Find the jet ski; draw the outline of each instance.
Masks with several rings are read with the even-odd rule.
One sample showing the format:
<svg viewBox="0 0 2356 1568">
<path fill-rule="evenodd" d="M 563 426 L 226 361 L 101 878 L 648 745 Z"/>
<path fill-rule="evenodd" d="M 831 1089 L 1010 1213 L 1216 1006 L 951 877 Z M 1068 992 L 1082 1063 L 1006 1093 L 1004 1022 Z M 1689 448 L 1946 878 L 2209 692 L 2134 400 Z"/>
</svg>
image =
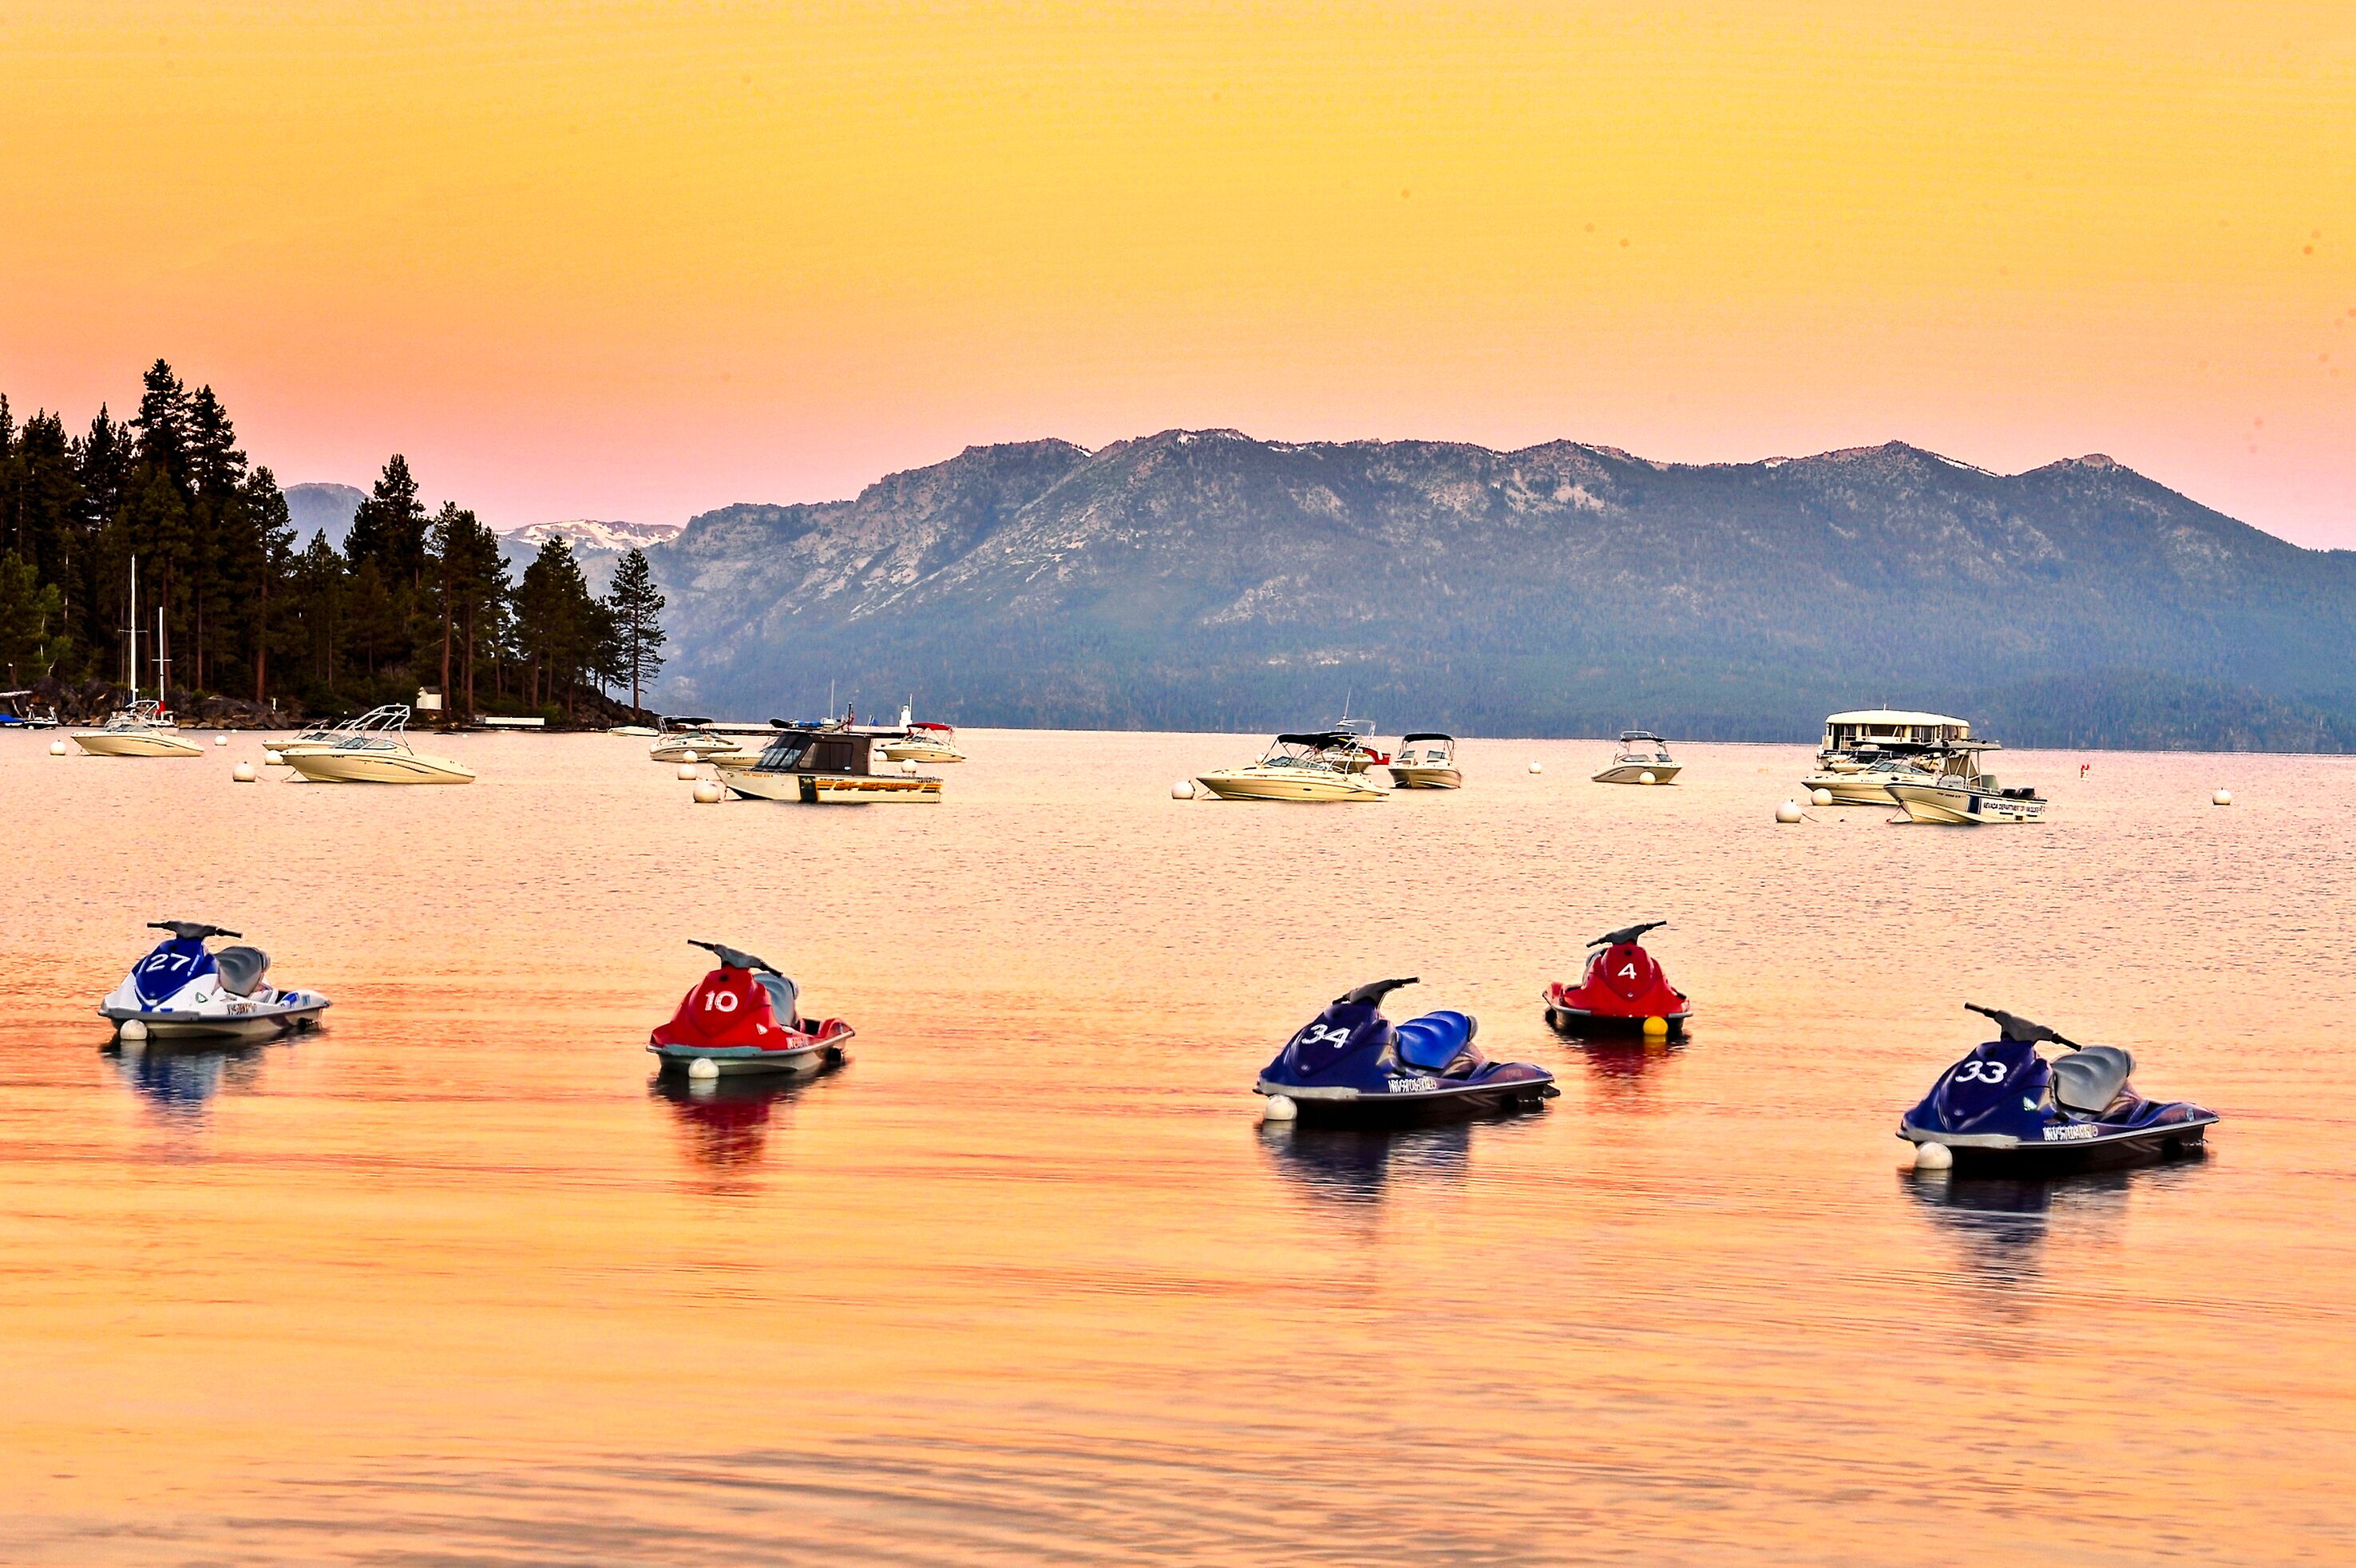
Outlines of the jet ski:
<svg viewBox="0 0 2356 1568">
<path fill-rule="evenodd" d="M 316 992 L 275 989 L 266 983 L 269 955 L 255 947 L 230 946 L 209 951 L 206 939 L 241 935 L 215 926 L 187 921 L 149 922 L 149 927 L 171 935 L 132 969 L 123 982 L 104 998 L 98 1011 L 122 1033 L 132 1022 L 143 1026 L 145 1037 L 224 1036 L 248 1039 L 316 1026 L 330 1001 Z"/>
<path fill-rule="evenodd" d="M 1548 1024 L 1573 1033 L 1602 1033 L 1644 1030 L 1650 1019 L 1661 1019 L 1670 1035 L 1681 1034 L 1692 1010 L 1687 997 L 1669 983 L 1661 966 L 1640 943 L 1642 936 L 1668 923 L 1654 919 L 1606 933 L 1587 945 L 1601 950 L 1590 958 L 1581 982 L 1574 987 L 1557 981 L 1543 993 Z"/>
<path fill-rule="evenodd" d="M 721 962 L 689 992 L 672 1018 L 651 1033 L 648 1049 L 659 1058 L 663 1069 L 691 1069 L 696 1061 L 710 1061 L 718 1073 L 783 1072 L 811 1074 L 843 1065 L 849 1059 L 843 1048 L 855 1031 L 841 1019 L 805 1020 L 798 1011 L 798 987 L 765 960 L 722 944 L 698 940 L 690 943 L 715 954 Z"/>
<path fill-rule="evenodd" d="M 1419 982 L 1407 977 L 1372 983 L 1340 996 L 1293 1036 L 1258 1078 L 1255 1092 L 1290 1101 L 1301 1117 L 1325 1120 L 1535 1108 L 1558 1093 L 1550 1072 L 1531 1063 L 1492 1063 L 1473 1044 L 1478 1021 L 1462 1012 L 1435 1011 L 1394 1026 L 1379 1010 L 1387 993 Z"/>
<path fill-rule="evenodd" d="M 1902 1117 L 1897 1134 L 1918 1146 L 1944 1145 L 1957 1166 L 2108 1162 L 2154 1155 L 2168 1157 L 2203 1147 L 2205 1129 L 2221 1118 L 2197 1104 L 2144 1100 L 2128 1084 L 2134 1058 L 2121 1047 L 2081 1047 L 2049 1027 L 2003 1011 L 1967 1004 L 1967 1009 L 1997 1022 L 2000 1038 L 1978 1046 L 1942 1075 L 1928 1095 Z M 2042 1042 L 2068 1047 L 2050 1061 L 2036 1050 Z"/>
</svg>

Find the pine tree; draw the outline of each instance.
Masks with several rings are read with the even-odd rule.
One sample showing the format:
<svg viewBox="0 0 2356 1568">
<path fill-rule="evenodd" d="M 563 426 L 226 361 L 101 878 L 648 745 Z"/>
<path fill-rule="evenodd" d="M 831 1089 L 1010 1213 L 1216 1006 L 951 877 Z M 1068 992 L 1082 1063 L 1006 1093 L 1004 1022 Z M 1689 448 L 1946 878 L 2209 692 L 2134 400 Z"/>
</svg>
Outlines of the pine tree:
<svg viewBox="0 0 2356 1568">
<path fill-rule="evenodd" d="M 632 548 L 618 564 L 606 601 L 617 639 L 616 678 L 630 684 L 632 708 L 642 707 L 642 688 L 653 682 L 664 662 L 659 650 L 668 639 L 659 618 L 667 602 L 655 585 L 648 559 L 642 550 Z"/>
<path fill-rule="evenodd" d="M 567 542 L 560 536 L 547 541 L 525 572 L 517 596 L 518 639 L 532 667 L 535 701 L 544 693 L 552 701 L 560 683 L 566 693 L 568 714 L 575 712 L 580 677 L 598 671 L 601 653 L 612 640 L 612 620 L 604 604 L 591 594 Z"/>
<path fill-rule="evenodd" d="M 426 553 L 427 516 L 419 499 L 419 489 L 403 456 L 396 453 L 389 459 L 371 493 L 357 509 L 344 552 L 354 572 L 365 563 L 374 561 L 388 589 L 404 585 L 412 596 L 422 586 Z"/>
<path fill-rule="evenodd" d="M 0 551 L 0 666 L 5 666 L 10 685 L 48 674 L 63 652 L 55 635 L 61 619 L 62 597 L 56 585 L 40 584 L 32 565 L 12 551 Z"/>
</svg>

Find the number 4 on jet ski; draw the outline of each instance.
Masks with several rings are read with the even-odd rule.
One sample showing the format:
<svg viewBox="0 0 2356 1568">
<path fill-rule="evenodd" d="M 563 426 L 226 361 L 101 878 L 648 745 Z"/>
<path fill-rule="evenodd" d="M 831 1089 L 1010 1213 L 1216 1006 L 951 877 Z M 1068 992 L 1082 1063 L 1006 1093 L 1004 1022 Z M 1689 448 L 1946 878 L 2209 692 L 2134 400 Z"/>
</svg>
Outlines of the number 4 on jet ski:
<svg viewBox="0 0 2356 1568">
<path fill-rule="evenodd" d="M 2104 1046 L 2080 1047 L 2048 1026 L 1999 1010 L 1966 1004 L 1967 1008 L 1997 1022 L 2000 1038 L 1978 1046 L 1941 1076 L 1930 1093 L 1902 1117 L 1898 1136 L 1918 1145 L 1944 1145 L 1959 1166 L 2118 1161 L 2138 1156 L 2169 1156 L 2202 1148 L 2206 1128 L 2221 1120 L 2216 1113 L 2189 1102 L 2145 1100 L 2128 1083 L 2134 1058 L 2124 1048 Z M 2069 1047 L 2049 1061 L 2036 1050 L 2040 1042 Z"/>
</svg>

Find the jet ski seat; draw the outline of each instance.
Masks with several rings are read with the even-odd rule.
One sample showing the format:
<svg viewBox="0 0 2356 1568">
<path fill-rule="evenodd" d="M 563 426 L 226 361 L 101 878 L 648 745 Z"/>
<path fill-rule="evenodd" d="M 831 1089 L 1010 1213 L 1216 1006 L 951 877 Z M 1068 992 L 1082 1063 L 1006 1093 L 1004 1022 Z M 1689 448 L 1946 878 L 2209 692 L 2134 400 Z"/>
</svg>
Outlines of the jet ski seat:
<svg viewBox="0 0 2356 1568">
<path fill-rule="evenodd" d="M 2131 1054 L 2121 1047 L 2094 1045 L 2062 1055 L 2050 1063 L 2056 1102 L 2068 1109 L 2096 1115 L 2107 1109 L 2126 1083 L 2134 1067 Z"/>
<path fill-rule="evenodd" d="M 260 988 L 271 961 L 263 950 L 249 946 L 230 946 L 215 951 L 213 957 L 224 989 L 239 997 L 251 996 Z"/>
<path fill-rule="evenodd" d="M 769 972 L 760 972 L 755 978 L 768 995 L 773 1012 L 781 1024 L 789 1028 L 798 1028 L 801 1023 L 798 1012 L 798 989 L 790 979 Z"/>
<path fill-rule="evenodd" d="M 1477 1032 L 1477 1020 L 1461 1012 L 1444 1011 L 1419 1016 L 1397 1026 L 1398 1055 L 1407 1065 L 1427 1072 L 1442 1072 L 1458 1056 Z"/>
</svg>

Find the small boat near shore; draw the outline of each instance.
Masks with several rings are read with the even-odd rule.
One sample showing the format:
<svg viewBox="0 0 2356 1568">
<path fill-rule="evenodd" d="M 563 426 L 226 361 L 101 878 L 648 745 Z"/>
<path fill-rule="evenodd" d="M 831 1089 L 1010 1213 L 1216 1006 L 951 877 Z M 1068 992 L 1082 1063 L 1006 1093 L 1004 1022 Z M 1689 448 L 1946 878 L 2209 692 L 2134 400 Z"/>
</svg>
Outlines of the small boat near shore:
<svg viewBox="0 0 2356 1568">
<path fill-rule="evenodd" d="M 1666 740 L 1652 733 L 1639 730 L 1622 733 L 1610 763 L 1591 779 L 1594 783 L 1647 785 L 1672 783 L 1683 766 L 1672 758 Z"/>
<path fill-rule="evenodd" d="M 280 752 L 286 765 L 305 779 L 316 783 L 424 784 L 466 784 L 475 781 L 475 772 L 454 760 L 416 752 L 406 736 L 405 726 L 411 712 L 406 704 L 387 704 L 357 722 L 358 727 L 329 746 Z"/>
<path fill-rule="evenodd" d="M 911 703 L 901 709 L 900 727 L 906 732 L 905 738 L 883 742 L 883 756 L 887 762 L 942 765 L 962 763 L 968 759 L 956 744 L 956 729 L 946 723 L 914 721 Z"/>
<path fill-rule="evenodd" d="M 1258 762 L 1246 766 L 1200 775 L 1197 784 L 1222 800 L 1323 802 L 1380 800 L 1390 793 L 1348 766 L 1345 746 L 1360 739 L 1349 731 L 1328 731 L 1279 734 Z"/>
<path fill-rule="evenodd" d="M 740 761 L 748 768 L 757 757 L 760 747 L 748 745 L 742 736 L 718 732 L 712 718 L 681 716 L 665 718 L 648 748 L 649 759 L 665 764 L 708 762 L 723 767 Z"/>
</svg>

